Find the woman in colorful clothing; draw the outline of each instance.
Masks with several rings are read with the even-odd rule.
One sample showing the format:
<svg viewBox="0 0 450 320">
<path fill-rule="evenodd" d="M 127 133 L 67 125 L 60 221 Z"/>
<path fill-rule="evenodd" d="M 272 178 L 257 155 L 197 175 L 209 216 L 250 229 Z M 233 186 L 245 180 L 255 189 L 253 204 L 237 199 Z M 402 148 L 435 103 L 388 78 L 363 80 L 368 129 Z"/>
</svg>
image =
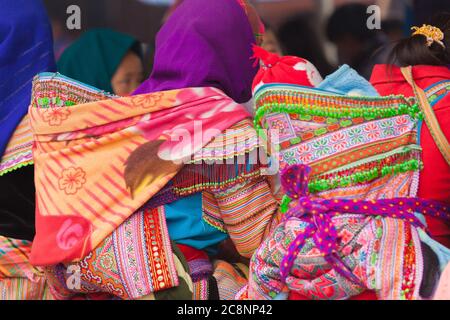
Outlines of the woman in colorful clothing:
<svg viewBox="0 0 450 320">
<path fill-rule="evenodd" d="M 239 272 L 217 261 L 214 278 L 208 255 L 218 254 L 218 246 L 229 236 L 240 255 L 249 258 L 260 244 L 277 205 L 262 174 L 263 164 L 258 159 L 259 144 L 249 114 L 241 104 L 251 99 L 251 84 L 257 70 L 252 59 L 252 46 L 263 31 L 253 8 L 244 1 L 228 1 L 188 0 L 179 5 L 158 34 L 153 74 L 129 98 L 108 97 L 92 88 L 61 76 L 43 74 L 36 80 L 30 115 L 36 141 L 35 147 L 37 203 L 36 235 L 32 251 L 32 263 L 39 266 L 48 266 L 47 275 L 56 298 L 63 299 L 102 293 L 120 299 L 142 299 L 179 298 L 181 293 L 196 298 L 233 297 L 245 280 L 245 266 L 238 265 Z M 228 279 L 230 274 L 235 274 L 236 281 Z"/>
<path fill-rule="evenodd" d="M 58 61 L 58 71 L 64 75 L 108 92 L 112 92 L 120 96 L 125 96 L 131 94 L 144 80 L 141 49 L 139 41 L 128 35 L 108 29 L 93 29 L 82 34 L 80 38 L 64 51 L 61 57 Z"/>
<path fill-rule="evenodd" d="M 134 94 L 140 94 L 187 87 L 214 87 L 223 91 L 236 102 L 245 103 L 251 99 L 251 82 L 256 72 L 252 61 L 248 60 L 252 53 L 248 51 L 249 45 L 256 42 L 249 37 L 242 42 L 236 40 L 227 24 L 216 30 L 211 30 L 206 33 L 206 27 L 210 22 L 200 15 L 195 22 L 190 14 L 195 12 L 195 5 L 187 1 L 178 1 L 157 38 L 154 70 L 151 76 Z M 179 246 L 191 267 L 191 275 L 194 282 L 212 271 L 212 266 L 208 257 L 223 256 L 229 257 L 235 250 L 231 242 L 227 241 L 230 232 L 236 232 L 240 234 L 233 235 L 240 253 L 248 258 L 262 239 L 262 234 L 255 238 L 255 242 L 248 247 L 252 232 L 241 228 L 251 228 L 253 224 L 233 226 L 231 221 L 237 217 L 248 204 L 238 207 L 246 199 L 250 199 L 253 195 L 259 197 L 254 204 L 254 212 L 264 209 L 255 215 L 255 219 L 268 219 L 274 206 L 269 190 L 253 186 L 250 192 L 247 183 L 236 185 L 226 199 L 236 198 L 235 203 L 229 203 L 225 200 L 217 202 L 218 197 L 208 192 L 199 192 L 175 201 L 164 206 L 170 238 Z M 262 27 L 254 9 L 243 1 L 238 1 L 244 9 L 252 25 L 255 37 L 260 37 Z M 230 221 L 230 226 L 226 228 L 219 212 L 220 206 L 231 215 L 224 220 Z M 216 263 L 219 267 L 230 268 L 224 261 Z M 228 34 L 220 37 L 222 41 L 211 40 L 224 32 Z M 267 206 L 260 207 L 263 199 L 268 199 Z M 235 253 L 232 258 L 236 263 L 240 260 Z M 227 288 L 221 290 L 222 298 Z M 212 53 L 222 52 L 221 57 Z M 240 24 L 238 28 L 245 29 L 245 26 Z M 238 78 L 242 80 L 237 82 L 232 80 Z M 250 233 L 240 239 L 245 232 Z M 201 66 L 196 61 L 202 61 Z M 243 24 L 249 24 L 245 20 Z"/>
<path fill-rule="evenodd" d="M 35 231 L 34 224 L 35 196 L 32 151 L 32 134 L 29 125 L 29 119 L 26 115 L 31 96 L 32 79 L 39 72 L 56 70 L 53 55 L 51 30 L 48 18 L 41 1 L 8 0 L 2 2 L 0 25 L 0 73 L 0 186 L 1 191 L 0 197 L 0 300 L 19 299 L 51 299 L 42 270 L 33 267 L 28 260 Z"/>
<path fill-rule="evenodd" d="M 399 42 L 392 51 L 391 60 L 394 65 L 376 65 L 372 73 L 371 82 L 381 95 L 401 94 L 409 97 L 414 96 L 413 89 L 405 79 L 401 72 L 400 67 L 413 66 L 413 76 L 418 86 L 424 90 L 428 97 L 440 127 L 447 140 L 450 140 L 450 68 L 450 12 L 436 17 L 431 26 L 426 26 L 416 29 L 412 36 Z M 437 200 L 450 204 L 450 167 L 437 145 L 425 121 L 419 130 L 420 144 L 423 150 L 423 156 L 424 168 L 420 175 L 418 196 L 422 198 Z M 450 228 L 449 224 L 431 217 L 427 217 L 427 223 L 431 237 L 450 249 Z"/>
<path fill-rule="evenodd" d="M 255 53 L 263 59 L 267 74 L 276 78 L 266 82 L 276 83 L 259 87 L 254 95 L 257 108 L 255 123 L 257 127 L 280 130 L 280 150 L 281 182 L 285 196 L 280 207 L 281 219 L 274 219 L 273 230 L 251 258 L 248 290 L 244 286 L 237 298 L 264 299 L 433 299 L 440 275 L 450 259 L 450 251 L 431 239 L 427 234 L 423 225 L 424 217 L 436 217 L 445 224 L 450 220 L 450 207 L 443 201 L 416 198 L 422 159 L 421 149 L 417 141 L 417 131 L 422 105 L 425 115 L 426 105 L 401 96 L 371 97 L 367 94 L 363 97 L 334 93 L 345 70 L 327 79 L 318 86 L 332 88 L 332 92 L 309 88 L 311 83 L 299 77 L 283 77 L 281 64 L 284 60 L 259 51 Z M 355 85 L 364 83 L 355 80 Z"/>
</svg>

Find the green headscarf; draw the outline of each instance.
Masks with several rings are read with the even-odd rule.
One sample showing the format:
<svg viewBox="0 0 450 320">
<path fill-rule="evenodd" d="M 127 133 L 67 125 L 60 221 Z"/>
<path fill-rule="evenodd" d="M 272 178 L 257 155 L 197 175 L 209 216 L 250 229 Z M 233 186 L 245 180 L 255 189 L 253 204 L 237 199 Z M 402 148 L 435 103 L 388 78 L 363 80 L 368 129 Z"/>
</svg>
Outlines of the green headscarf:
<svg viewBox="0 0 450 320">
<path fill-rule="evenodd" d="M 64 75 L 108 92 L 113 92 L 111 85 L 111 80 L 122 60 L 129 50 L 137 48 L 138 44 L 137 40 L 128 35 L 108 29 L 93 29 L 86 32 L 76 41 L 64 51 L 57 64 L 58 72 Z"/>
</svg>

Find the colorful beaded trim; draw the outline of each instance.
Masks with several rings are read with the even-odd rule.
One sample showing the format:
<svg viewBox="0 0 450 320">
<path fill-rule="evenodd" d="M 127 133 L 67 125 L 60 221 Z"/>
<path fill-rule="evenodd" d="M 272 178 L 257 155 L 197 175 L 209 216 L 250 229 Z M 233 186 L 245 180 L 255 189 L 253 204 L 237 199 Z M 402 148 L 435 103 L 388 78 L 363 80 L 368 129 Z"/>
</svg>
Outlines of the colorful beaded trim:
<svg viewBox="0 0 450 320">
<path fill-rule="evenodd" d="M 23 162 L 16 165 L 7 169 L 0 171 L 0 177 L 6 174 L 14 171 L 23 167 L 24 167 L 35 164 L 33 160 L 31 160 L 27 162 Z"/>
<path fill-rule="evenodd" d="M 45 108 L 66 106 L 68 107 L 89 102 L 118 97 L 114 95 L 66 77 L 57 73 L 44 73 L 37 75 L 33 81 L 32 107 Z"/>
<path fill-rule="evenodd" d="M 356 172 L 352 174 L 328 179 L 319 179 L 309 182 L 308 186 L 309 192 L 316 193 L 330 190 L 342 187 L 347 187 L 372 181 L 378 178 L 387 176 L 388 175 L 397 175 L 397 174 L 415 171 L 421 169 L 423 165 L 420 160 L 414 159 L 405 162 L 393 165 L 385 165 L 383 168 L 380 161 L 380 166 L 368 170 Z"/>
<path fill-rule="evenodd" d="M 414 119 L 422 119 L 422 114 L 419 106 L 413 98 L 407 98 L 400 96 L 378 97 L 380 98 L 333 96 L 323 94 L 304 92 L 292 89 L 279 89 L 262 90 L 256 100 L 256 104 L 257 110 L 254 122 L 256 129 L 262 129 L 262 121 L 265 116 L 272 113 L 286 113 L 290 115 L 317 117 L 324 117 L 334 119 L 357 119 L 357 122 L 361 122 L 361 118 L 367 121 L 392 117 L 402 115 L 409 115 Z M 353 123 L 346 121 L 343 125 L 349 126 Z M 335 124 L 339 122 L 331 120 Z"/>
</svg>

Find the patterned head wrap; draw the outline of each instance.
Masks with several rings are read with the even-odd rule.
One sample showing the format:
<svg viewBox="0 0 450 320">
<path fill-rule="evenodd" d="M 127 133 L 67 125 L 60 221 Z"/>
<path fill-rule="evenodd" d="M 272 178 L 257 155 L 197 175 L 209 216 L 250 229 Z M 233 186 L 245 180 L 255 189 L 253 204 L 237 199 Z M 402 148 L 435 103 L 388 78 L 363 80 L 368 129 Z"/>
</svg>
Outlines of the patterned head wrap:
<svg viewBox="0 0 450 320">
<path fill-rule="evenodd" d="M 294 84 L 309 87 L 317 87 L 323 80 L 319 72 L 313 64 L 306 60 L 295 56 L 289 56 L 281 57 L 274 53 L 271 53 L 258 46 L 253 46 L 254 58 L 261 60 L 261 67 L 253 82 L 253 91 L 255 91 L 264 84 L 275 83 L 279 83 Z"/>
</svg>

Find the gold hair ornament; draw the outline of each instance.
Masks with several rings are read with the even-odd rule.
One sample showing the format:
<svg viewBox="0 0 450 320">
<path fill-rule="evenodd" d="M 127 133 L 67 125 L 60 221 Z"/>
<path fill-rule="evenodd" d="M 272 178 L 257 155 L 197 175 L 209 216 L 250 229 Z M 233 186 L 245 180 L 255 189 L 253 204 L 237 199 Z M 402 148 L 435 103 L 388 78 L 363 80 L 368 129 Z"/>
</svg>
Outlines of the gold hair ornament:
<svg viewBox="0 0 450 320">
<path fill-rule="evenodd" d="M 429 48 L 434 42 L 435 42 L 442 46 L 445 49 L 445 45 L 442 40 L 444 40 L 444 34 L 441 29 L 438 28 L 430 25 L 425 25 L 425 24 L 421 27 L 412 27 L 412 30 L 416 31 L 411 35 L 422 35 L 426 37 L 427 39 L 427 44 Z"/>
</svg>

